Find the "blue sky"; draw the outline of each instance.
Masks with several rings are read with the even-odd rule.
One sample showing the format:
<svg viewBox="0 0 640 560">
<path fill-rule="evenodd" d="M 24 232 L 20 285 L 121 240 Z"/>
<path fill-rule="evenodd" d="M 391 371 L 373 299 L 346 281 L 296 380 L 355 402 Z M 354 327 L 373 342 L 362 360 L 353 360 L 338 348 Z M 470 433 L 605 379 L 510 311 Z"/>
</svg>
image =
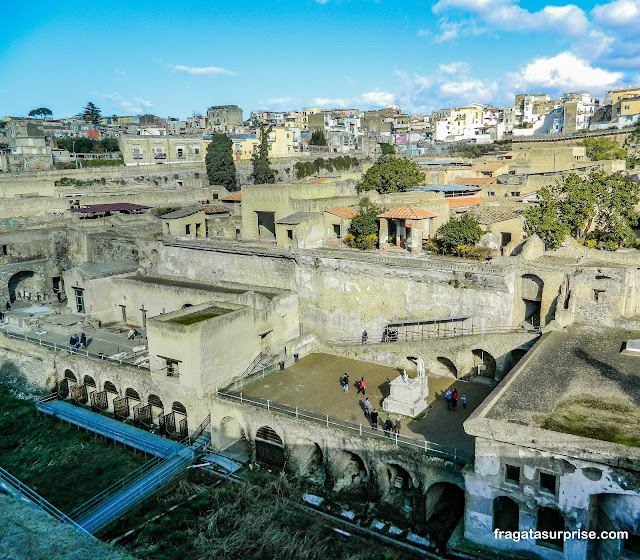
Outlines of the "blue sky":
<svg viewBox="0 0 640 560">
<path fill-rule="evenodd" d="M 75 114 L 91 99 L 106 114 L 134 114 L 145 112 L 182 118 L 216 104 L 239 104 L 247 117 L 252 109 L 286 110 L 304 106 L 378 108 L 393 103 L 413 112 L 425 112 L 475 101 L 497 105 L 512 104 L 514 93 L 544 91 L 557 95 L 567 91 L 587 90 L 599 98 L 606 89 L 640 85 L 640 0 L 589 1 L 572 4 L 506 0 L 257 0 L 245 2 L 222 0 L 81 2 L 62 0 L 53 3 L 37 0 L 27 3 L 10 2 L 2 8 L 4 24 L 0 44 L 0 115 L 25 115 L 34 107 L 47 106 L 59 117 Z"/>
</svg>

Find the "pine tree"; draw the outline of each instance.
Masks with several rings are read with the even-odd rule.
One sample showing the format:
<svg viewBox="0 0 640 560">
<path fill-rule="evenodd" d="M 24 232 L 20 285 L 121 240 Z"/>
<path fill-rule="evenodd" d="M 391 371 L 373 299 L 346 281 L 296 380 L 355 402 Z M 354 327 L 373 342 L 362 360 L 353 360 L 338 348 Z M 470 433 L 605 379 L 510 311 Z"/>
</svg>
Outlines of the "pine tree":
<svg viewBox="0 0 640 560">
<path fill-rule="evenodd" d="M 276 171 L 271 168 L 268 153 L 268 136 L 272 130 L 272 126 L 265 130 L 264 125 L 261 128 L 261 134 L 260 145 L 258 153 L 252 155 L 253 171 L 252 176 L 254 180 L 254 184 L 276 183 Z"/>
<path fill-rule="evenodd" d="M 237 190 L 236 183 L 236 169 L 232 154 L 232 140 L 223 134 L 213 134 L 212 139 L 207 148 L 205 160 L 206 170 L 209 181 L 209 184 L 223 185 L 229 190 Z"/>
<path fill-rule="evenodd" d="M 100 123 L 101 113 L 100 109 L 92 102 L 88 102 L 88 103 L 81 114 L 81 118 L 85 121 L 96 125 Z"/>
</svg>

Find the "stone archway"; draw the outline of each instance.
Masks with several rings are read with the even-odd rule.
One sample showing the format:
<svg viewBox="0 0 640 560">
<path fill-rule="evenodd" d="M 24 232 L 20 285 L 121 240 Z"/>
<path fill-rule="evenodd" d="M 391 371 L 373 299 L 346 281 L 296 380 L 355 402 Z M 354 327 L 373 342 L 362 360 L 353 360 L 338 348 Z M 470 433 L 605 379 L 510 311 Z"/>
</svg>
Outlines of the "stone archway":
<svg viewBox="0 0 640 560">
<path fill-rule="evenodd" d="M 294 468 L 298 469 L 298 474 L 305 476 L 317 482 L 322 482 L 325 480 L 324 455 L 320 446 L 314 441 L 304 438 L 300 438 L 288 442 L 288 449 L 293 460 Z"/>
<path fill-rule="evenodd" d="M 535 326 L 540 326 L 542 318 L 541 313 L 542 302 L 544 287 L 544 283 L 542 279 L 536 275 L 532 274 L 526 274 L 521 277 L 521 294 L 523 311 L 518 322 L 525 322 Z"/>
<path fill-rule="evenodd" d="M 282 440 L 275 430 L 268 426 L 263 426 L 257 432 L 255 438 L 256 461 L 263 464 L 268 467 L 279 469 L 283 469 L 285 465 L 285 461 L 284 444 Z"/>
<path fill-rule="evenodd" d="M 242 462 L 248 462 L 250 455 L 250 451 L 248 442 L 246 438 L 246 434 L 238 419 L 232 416 L 226 416 L 221 419 L 219 429 L 212 432 L 213 437 L 217 438 L 216 447 L 220 450 L 219 453 L 224 456 Z"/>
<path fill-rule="evenodd" d="M 44 281 L 41 276 L 33 271 L 21 271 L 12 275 L 8 281 L 8 287 L 9 299 L 11 303 L 23 299 L 32 301 L 37 299 L 36 294 L 42 294 L 46 291 Z"/>
<path fill-rule="evenodd" d="M 458 370 L 454 363 L 449 359 L 445 357 L 440 356 L 436 358 L 436 359 L 431 368 L 432 373 L 436 375 L 458 377 Z"/>
<path fill-rule="evenodd" d="M 149 394 L 147 401 L 151 408 L 151 422 L 157 425 L 159 421 L 159 416 L 163 414 L 164 410 L 164 406 L 162 400 L 158 396 L 154 394 Z"/>
<path fill-rule="evenodd" d="M 338 492 L 344 489 L 359 490 L 364 490 L 370 479 L 368 467 L 361 456 L 353 452 L 346 450 L 335 450 L 330 456 L 332 467 L 333 476 L 335 481 L 334 486 L 334 491 Z"/>
<path fill-rule="evenodd" d="M 523 348 L 517 348 L 507 353 L 502 370 L 502 378 L 513 369 L 518 363 L 526 354 L 527 350 Z"/>
<path fill-rule="evenodd" d="M 490 353 L 482 349 L 472 349 L 473 362 L 472 373 L 475 375 L 479 375 L 491 379 L 495 379 L 497 371 L 496 365 L 496 361 Z"/>
<path fill-rule="evenodd" d="M 514 500 L 506 496 L 498 496 L 493 501 L 493 530 L 509 531 L 514 532 L 519 530 L 519 506 Z"/>
<path fill-rule="evenodd" d="M 434 484 L 429 487 L 425 495 L 425 514 L 426 530 L 431 541 L 443 551 L 447 542 L 464 513 L 465 503 L 465 491 L 454 483 L 442 481 Z"/>
</svg>

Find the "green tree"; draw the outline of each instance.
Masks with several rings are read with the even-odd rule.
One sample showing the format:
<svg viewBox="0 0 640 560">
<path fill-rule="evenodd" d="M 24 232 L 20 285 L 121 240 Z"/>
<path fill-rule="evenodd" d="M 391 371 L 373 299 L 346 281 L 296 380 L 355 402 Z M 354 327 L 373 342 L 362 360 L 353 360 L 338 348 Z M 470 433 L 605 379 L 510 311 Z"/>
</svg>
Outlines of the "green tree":
<svg viewBox="0 0 640 560">
<path fill-rule="evenodd" d="M 258 152 L 252 155 L 252 159 L 253 169 L 252 176 L 254 180 L 254 184 L 258 184 L 275 183 L 276 179 L 276 172 L 270 166 L 270 161 L 268 153 L 268 136 L 272 130 L 272 126 L 267 129 L 263 126 L 261 126 L 261 131 L 260 144 Z"/>
<path fill-rule="evenodd" d="M 119 143 L 117 139 L 113 138 L 105 138 L 99 142 L 100 150 L 104 152 L 116 152 L 120 151 Z"/>
<path fill-rule="evenodd" d="M 459 219 L 452 218 L 446 223 L 440 226 L 436 232 L 436 237 L 440 242 L 445 253 L 455 253 L 460 247 L 467 246 L 473 246 L 479 241 L 483 233 L 477 221 L 471 217 L 467 212 Z"/>
<path fill-rule="evenodd" d="M 86 105 L 81 114 L 81 118 L 85 121 L 96 125 L 100 123 L 101 113 L 100 109 L 91 101 Z"/>
<path fill-rule="evenodd" d="M 396 192 L 407 187 L 419 185 L 424 182 L 425 177 L 419 165 L 407 158 L 398 158 L 388 155 L 382 155 L 365 174 L 356 186 L 357 193 L 369 190 L 374 190 L 382 194 Z"/>
<path fill-rule="evenodd" d="M 42 107 L 43 108 L 40 108 L 34 109 L 28 113 L 28 116 L 32 117 L 36 116 L 40 116 L 44 119 L 46 120 L 46 117 L 49 117 L 53 115 L 52 111 L 50 109 Z"/>
<path fill-rule="evenodd" d="M 571 174 L 559 181 L 553 186 L 540 189 L 538 193 L 541 199 L 539 204 L 527 210 L 525 226 L 527 230 L 540 236 L 548 247 L 552 249 L 558 248 L 566 236 L 570 235 L 580 241 L 604 249 L 611 250 L 632 245 L 634 238 L 632 228 L 637 225 L 639 216 L 635 209 L 640 199 L 640 186 L 634 183 L 620 173 L 609 173 L 599 170 L 594 170 L 587 177 Z"/>
<path fill-rule="evenodd" d="M 210 185 L 223 185 L 228 189 L 233 191 L 237 189 L 236 184 L 236 170 L 232 152 L 232 140 L 224 134 L 213 134 L 212 139 L 207 148 L 205 160 L 206 170 Z"/>
<path fill-rule="evenodd" d="M 310 139 L 309 144 L 315 146 L 327 146 L 327 141 L 323 130 L 318 130 L 313 132 Z"/>
<path fill-rule="evenodd" d="M 634 168 L 640 164 L 640 119 L 634 129 L 627 137 L 623 146 L 626 150 L 627 155 L 626 156 L 630 167 Z"/>
<path fill-rule="evenodd" d="M 383 155 L 394 155 L 395 153 L 394 147 L 390 144 L 388 143 L 382 142 L 380 143 L 379 144 L 380 148 Z"/>
<path fill-rule="evenodd" d="M 368 199 L 364 199 L 361 204 L 357 215 L 353 217 L 348 234 L 345 238 L 345 242 L 350 245 L 362 249 L 371 249 L 375 248 L 378 242 L 378 237 L 379 223 L 378 215 L 384 212 L 384 208 L 370 203 Z"/>
<path fill-rule="evenodd" d="M 617 143 L 614 139 L 606 137 L 597 137 L 593 138 L 586 138 L 577 144 L 580 146 L 584 146 L 586 149 L 586 154 L 591 160 L 595 161 L 617 159 L 624 159 L 626 155 L 626 150 Z"/>
</svg>

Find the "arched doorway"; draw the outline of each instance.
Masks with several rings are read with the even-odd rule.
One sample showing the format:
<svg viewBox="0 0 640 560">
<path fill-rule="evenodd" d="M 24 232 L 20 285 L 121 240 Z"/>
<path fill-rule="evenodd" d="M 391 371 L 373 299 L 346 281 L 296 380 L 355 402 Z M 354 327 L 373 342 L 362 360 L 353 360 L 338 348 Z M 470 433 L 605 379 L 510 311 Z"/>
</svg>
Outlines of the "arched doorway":
<svg viewBox="0 0 640 560">
<path fill-rule="evenodd" d="M 537 525 L 536 530 L 542 532 L 547 532 L 548 536 L 555 538 L 537 539 L 536 544 L 561 551 L 563 550 L 563 540 L 562 536 L 558 538 L 558 532 L 564 532 L 565 528 L 565 522 L 564 518 L 560 512 L 552 508 L 546 507 L 538 509 L 537 516 Z"/>
<path fill-rule="evenodd" d="M 178 434 L 182 437 L 186 437 L 188 434 L 187 411 L 185 406 L 178 401 L 174 401 L 172 407 L 172 412 L 175 418 L 175 423 Z"/>
<path fill-rule="evenodd" d="M 528 350 L 521 348 L 517 348 L 509 352 L 508 352 L 504 361 L 503 373 L 502 376 L 503 376 L 510 372 L 517 364 L 526 354 Z"/>
<path fill-rule="evenodd" d="M 451 482 L 438 482 L 429 487 L 425 496 L 425 512 L 426 530 L 431 541 L 440 549 L 444 550 L 447 542 L 463 515 L 465 500 L 464 490 Z"/>
<path fill-rule="evenodd" d="M 334 487 L 334 491 L 338 492 L 344 489 L 355 490 L 363 490 L 369 481 L 369 474 L 368 469 L 363 459 L 358 454 L 344 450 L 341 451 L 335 450 L 332 455 L 332 470 L 335 481 Z"/>
<path fill-rule="evenodd" d="M 93 377 L 86 375 L 85 374 L 83 381 L 86 386 L 91 388 L 96 389 L 96 383 Z"/>
<path fill-rule="evenodd" d="M 65 369 L 62 380 L 56 384 L 56 391 L 61 398 L 67 398 L 70 396 L 71 392 L 77 385 L 77 378 L 73 372 L 69 369 Z"/>
<path fill-rule="evenodd" d="M 521 321 L 528 323 L 534 326 L 540 326 L 542 318 L 541 315 L 541 305 L 544 287 L 544 282 L 538 276 L 530 274 L 524 274 L 521 279 L 521 294 L 524 312 Z"/>
<path fill-rule="evenodd" d="M 114 400 L 119 397 L 119 393 L 115 385 L 111 381 L 106 381 L 104 385 L 104 389 L 106 398 L 107 409 L 112 408 Z"/>
<path fill-rule="evenodd" d="M 243 463 L 249 462 L 250 456 L 250 452 L 245 432 L 236 418 L 229 416 L 221 419 L 219 430 L 214 437 L 218 437 L 217 446 L 221 450 L 219 453 L 224 456 Z"/>
<path fill-rule="evenodd" d="M 148 403 L 150 406 L 151 420 L 154 424 L 158 424 L 158 418 L 164 411 L 164 406 L 162 400 L 156 395 L 150 394 L 148 398 Z"/>
<path fill-rule="evenodd" d="M 437 357 L 433 371 L 434 375 L 449 376 L 458 377 L 458 371 L 456 366 L 452 361 L 445 357 Z"/>
<path fill-rule="evenodd" d="M 495 379 L 496 375 L 496 362 L 493 356 L 489 353 L 482 349 L 472 349 L 473 361 L 473 374 L 491 379 Z"/>
<path fill-rule="evenodd" d="M 255 440 L 256 456 L 256 461 L 270 467 L 278 469 L 283 469 L 285 465 L 284 445 L 282 440 L 276 432 L 271 428 L 267 426 L 263 426 L 257 431 Z"/>
<path fill-rule="evenodd" d="M 493 502 L 493 530 L 509 531 L 514 532 L 519 530 L 519 508 L 517 503 L 512 499 L 506 496 L 497 496 Z"/>
<path fill-rule="evenodd" d="M 640 532 L 638 528 L 638 513 L 640 509 L 640 497 L 632 490 L 630 494 L 598 494 L 590 496 L 588 531 L 594 531 L 599 535 L 604 531 L 626 532 L 628 538 L 621 538 L 620 532 L 615 538 L 590 540 L 589 557 L 595 560 L 607 560 L 618 557 L 629 558 L 640 558 Z M 587 479 L 594 481 L 601 480 L 602 473 L 599 469 L 583 468 L 582 472 Z"/>
<path fill-rule="evenodd" d="M 44 283 L 40 275 L 36 275 L 33 271 L 21 271 L 9 277 L 8 284 L 9 299 L 12 303 L 18 300 L 38 300 L 37 295 L 45 295 Z"/>
</svg>

